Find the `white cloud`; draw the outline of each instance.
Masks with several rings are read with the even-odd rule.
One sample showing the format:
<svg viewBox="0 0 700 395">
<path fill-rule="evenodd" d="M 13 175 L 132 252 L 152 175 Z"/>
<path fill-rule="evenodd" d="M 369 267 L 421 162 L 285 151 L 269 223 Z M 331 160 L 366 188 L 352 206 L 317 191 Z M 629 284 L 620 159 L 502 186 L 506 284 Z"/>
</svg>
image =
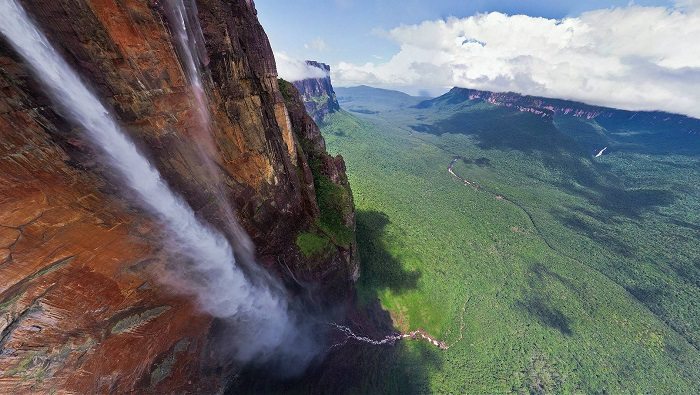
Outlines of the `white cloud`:
<svg viewBox="0 0 700 395">
<path fill-rule="evenodd" d="M 309 78 L 323 78 L 327 76 L 325 71 L 319 68 L 307 65 L 305 62 L 291 57 L 282 52 L 274 52 L 279 77 L 291 82 L 292 81 L 297 81 Z"/>
<path fill-rule="evenodd" d="M 700 0 L 676 0 L 675 2 L 678 7 L 683 9 L 687 9 L 689 10 L 696 9 L 694 10 L 700 9 Z"/>
<path fill-rule="evenodd" d="M 318 37 L 315 37 L 310 43 L 306 43 L 304 44 L 304 48 L 308 49 L 312 49 L 318 51 L 325 51 L 328 47 L 326 43 L 322 38 Z"/>
<path fill-rule="evenodd" d="M 637 110 L 664 110 L 700 117 L 700 7 L 694 7 L 700 0 L 679 0 L 677 8 L 631 6 L 586 12 L 578 17 L 558 20 L 518 15 L 510 16 L 499 13 L 479 14 L 468 18 L 427 21 L 417 25 L 403 25 L 388 32 L 388 36 L 400 45 L 400 50 L 387 62 L 372 62 L 361 65 L 342 62 L 333 68 L 334 85 L 342 86 L 362 84 L 397 87 L 411 92 L 423 88 L 434 91 L 456 86 L 499 91 L 512 91 L 528 94 L 578 100 L 600 105 Z"/>
</svg>

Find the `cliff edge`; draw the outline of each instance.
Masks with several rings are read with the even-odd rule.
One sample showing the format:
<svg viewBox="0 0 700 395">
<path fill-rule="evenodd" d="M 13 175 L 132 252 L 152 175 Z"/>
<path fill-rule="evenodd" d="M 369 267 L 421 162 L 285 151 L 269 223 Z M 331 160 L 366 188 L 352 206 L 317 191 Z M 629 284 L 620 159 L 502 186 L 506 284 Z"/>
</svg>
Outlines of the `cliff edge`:
<svg viewBox="0 0 700 395">
<path fill-rule="evenodd" d="M 158 221 L 137 207 L 86 139 L 85 132 L 63 117 L 61 111 L 52 104 L 25 62 L 0 38 L 0 336 L 0 393 L 53 392 L 104 393 L 142 392 L 153 393 L 215 392 L 239 367 L 229 361 L 221 361 L 212 342 L 220 328 L 211 317 L 199 311 L 192 299 L 163 285 L 155 278 L 171 261 Z M 314 126 L 300 127 L 298 108 L 283 99 L 270 46 L 250 0 L 198 0 L 197 7 L 206 49 L 202 79 L 214 123 L 212 156 L 225 195 L 256 246 L 258 262 L 283 281 L 304 284 L 321 304 L 343 303 L 357 275 L 353 208 L 342 161 L 326 156 L 322 141 L 305 132 Z M 76 0 L 69 3 L 44 0 L 21 0 L 22 5 L 62 55 L 88 84 L 174 189 L 183 196 L 199 215 L 225 232 L 223 214 L 213 198 L 215 186 L 195 148 L 198 142 L 195 104 L 160 1 Z"/>
</svg>

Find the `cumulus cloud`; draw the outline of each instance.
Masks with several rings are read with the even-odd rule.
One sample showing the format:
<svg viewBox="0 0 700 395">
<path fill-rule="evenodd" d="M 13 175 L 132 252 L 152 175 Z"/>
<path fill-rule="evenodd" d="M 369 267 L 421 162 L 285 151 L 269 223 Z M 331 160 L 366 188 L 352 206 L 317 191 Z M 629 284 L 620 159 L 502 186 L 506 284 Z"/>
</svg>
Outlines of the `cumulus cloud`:
<svg viewBox="0 0 700 395">
<path fill-rule="evenodd" d="M 559 20 L 519 15 L 511 16 L 499 13 L 479 14 L 465 18 L 453 18 L 397 27 L 385 34 L 400 45 L 400 50 L 387 62 L 371 62 L 362 65 L 342 62 L 333 67 L 334 84 L 340 86 L 363 84 L 396 87 L 409 91 L 429 89 L 433 92 L 456 86 L 498 91 L 512 91 L 527 94 L 572 99 L 600 105 L 636 110 L 662 110 L 700 117 L 700 6 L 700 0 L 678 0 L 676 8 L 630 6 L 590 11 L 578 16 Z"/>
<path fill-rule="evenodd" d="M 274 52 L 277 67 L 278 75 L 282 78 L 290 82 L 297 81 L 309 78 L 323 78 L 327 76 L 325 71 L 315 67 L 307 65 L 305 62 L 291 57 L 282 52 Z"/>
<path fill-rule="evenodd" d="M 304 46 L 307 49 L 312 49 L 318 51 L 325 51 L 328 47 L 325 41 L 321 38 L 320 37 L 316 37 L 309 43 L 305 43 Z"/>
</svg>

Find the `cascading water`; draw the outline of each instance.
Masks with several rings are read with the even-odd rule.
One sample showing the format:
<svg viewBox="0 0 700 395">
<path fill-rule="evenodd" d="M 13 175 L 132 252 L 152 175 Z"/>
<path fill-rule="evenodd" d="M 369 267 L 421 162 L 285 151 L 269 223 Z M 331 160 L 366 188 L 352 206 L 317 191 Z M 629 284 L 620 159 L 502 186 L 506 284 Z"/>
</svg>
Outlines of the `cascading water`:
<svg viewBox="0 0 700 395">
<path fill-rule="evenodd" d="M 211 177 L 218 181 L 217 171 L 209 155 L 214 152 L 214 145 L 212 137 L 212 121 L 207 98 L 201 78 L 202 73 L 199 65 L 206 62 L 206 53 L 204 49 L 204 40 L 197 14 L 196 2 L 192 0 L 166 0 L 164 4 L 164 10 L 174 37 L 179 54 L 190 84 L 192 96 L 195 100 L 195 106 L 199 131 L 198 141 L 205 144 L 198 149 L 199 156 L 206 164 Z M 378 340 L 356 334 L 349 327 L 333 323 L 328 323 L 332 327 L 341 332 L 345 337 L 343 341 L 333 345 L 330 349 L 345 345 L 350 339 L 372 345 L 393 345 L 397 341 L 408 338 L 424 338 L 438 345 L 437 341 L 430 339 L 420 331 L 416 331 L 406 334 L 392 334 Z M 217 195 L 218 202 L 225 207 L 229 223 L 233 225 L 233 231 L 238 234 L 242 232 L 235 221 L 229 206 L 225 201 L 221 189 Z"/>
<path fill-rule="evenodd" d="M 197 15 L 197 9 L 195 0 L 166 0 L 164 6 L 165 13 L 174 36 L 179 54 L 190 84 L 192 96 L 195 100 L 195 106 L 199 131 L 198 141 L 205 144 L 199 146 L 198 153 L 207 166 L 209 174 L 215 181 L 220 182 L 216 168 L 210 156 L 214 153 L 214 144 L 212 136 L 212 121 L 207 98 L 200 76 L 202 74 L 199 65 L 205 63 L 207 55 L 204 49 L 204 39 Z M 433 338 L 423 331 L 419 330 L 408 333 L 402 333 L 390 334 L 379 340 L 375 340 L 365 336 L 359 335 L 346 326 L 334 323 L 327 324 L 344 334 L 344 339 L 339 343 L 332 345 L 330 350 L 344 345 L 351 340 L 376 346 L 387 345 L 393 345 L 398 341 L 405 339 L 422 339 L 442 349 L 447 349 L 446 344 Z M 217 195 L 217 199 L 226 212 L 232 230 L 238 240 L 242 236 L 247 237 L 235 220 L 229 205 L 224 198 L 223 192 L 219 187 Z"/>
<path fill-rule="evenodd" d="M 53 101 L 76 123 L 83 128 L 91 140 L 103 153 L 109 164 L 139 199 L 139 203 L 162 221 L 168 234 L 174 238 L 179 251 L 189 262 L 183 269 L 170 272 L 178 286 L 177 290 L 192 293 L 201 308 L 212 315 L 236 324 L 236 356 L 242 360 L 266 360 L 274 354 L 286 354 L 286 358 L 307 359 L 308 348 L 301 350 L 307 344 L 298 331 L 285 294 L 273 284 L 252 284 L 236 264 L 233 250 L 225 237 L 199 219 L 185 201 L 171 190 L 161 176 L 118 126 L 112 116 L 50 44 L 47 39 L 34 25 L 22 7 L 14 0 L 0 0 L 0 32 L 26 61 L 44 85 Z M 284 342 L 296 342 L 295 349 L 286 348 Z"/>
<path fill-rule="evenodd" d="M 329 350 L 344 346 L 346 344 L 351 340 L 361 343 L 377 346 L 388 345 L 394 346 L 399 341 L 405 339 L 410 339 L 423 340 L 443 350 L 449 349 L 450 345 L 448 345 L 444 342 L 436 339 L 424 331 L 419 329 L 406 333 L 393 333 L 377 340 L 369 337 L 357 334 L 348 326 L 342 325 L 331 322 L 328 325 L 334 328 L 344 335 L 344 337 L 341 342 L 332 345 Z"/>
<path fill-rule="evenodd" d="M 204 39 L 197 15 L 196 3 L 192 0 L 187 0 L 187 6 L 183 0 L 166 0 L 163 5 L 164 12 L 168 20 L 183 67 L 189 81 L 196 114 L 195 120 L 196 146 L 197 152 L 206 169 L 209 178 L 213 180 L 214 194 L 219 207 L 226 217 L 226 224 L 240 256 L 246 259 L 252 260 L 253 252 L 253 245 L 248 236 L 235 219 L 230 203 L 226 198 L 218 168 L 212 156 L 216 156 L 216 150 L 213 138 L 212 127 L 213 123 L 205 90 L 200 76 L 201 72 L 199 65 L 207 63 L 207 55 L 204 46 Z"/>
</svg>

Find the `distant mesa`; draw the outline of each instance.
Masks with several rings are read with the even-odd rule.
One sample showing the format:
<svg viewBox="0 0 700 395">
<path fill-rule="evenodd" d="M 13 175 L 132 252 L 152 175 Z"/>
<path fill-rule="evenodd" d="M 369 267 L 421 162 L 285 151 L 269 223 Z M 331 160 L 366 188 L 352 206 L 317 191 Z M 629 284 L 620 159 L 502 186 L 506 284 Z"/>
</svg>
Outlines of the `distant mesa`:
<svg viewBox="0 0 700 395">
<path fill-rule="evenodd" d="M 408 126 L 415 132 L 438 134 L 449 132 L 469 130 L 475 132 L 485 125 L 477 124 L 485 119 L 483 109 L 498 110 L 502 117 L 493 117 L 490 122 L 501 122 L 505 125 L 510 125 L 506 119 L 506 114 L 523 113 L 523 119 L 537 118 L 545 123 L 553 124 L 567 136 L 577 141 L 591 152 L 591 157 L 596 158 L 615 152 L 627 151 L 681 153 L 695 155 L 696 149 L 700 144 L 697 132 L 700 128 L 700 119 L 658 111 L 634 111 L 598 106 L 570 100 L 523 95 L 511 92 L 494 92 L 455 87 L 441 96 L 427 100 L 423 100 L 413 105 L 419 114 L 444 114 L 447 118 L 437 122 L 428 117 L 422 119 L 416 116 L 417 122 Z"/>
<path fill-rule="evenodd" d="M 418 103 L 415 108 L 426 108 L 456 105 L 469 101 L 480 101 L 511 108 L 524 112 L 528 112 L 546 118 L 552 118 L 556 115 L 565 115 L 588 120 L 605 120 L 605 122 L 624 123 L 632 121 L 638 125 L 675 124 L 688 134 L 694 134 L 695 130 L 700 129 L 700 120 L 677 114 L 673 114 L 657 111 L 630 111 L 586 104 L 585 103 L 568 100 L 525 95 L 512 92 L 492 92 L 466 88 L 454 87 L 447 93 L 439 97 Z"/>
<path fill-rule="evenodd" d="M 322 122 L 327 115 L 340 110 L 340 106 L 331 82 L 330 73 L 330 66 L 326 64 L 315 61 L 307 60 L 306 65 L 318 68 L 325 72 L 325 77 L 321 78 L 309 78 L 293 82 L 293 85 L 299 90 L 308 113 L 312 116 L 317 123 Z"/>
</svg>

